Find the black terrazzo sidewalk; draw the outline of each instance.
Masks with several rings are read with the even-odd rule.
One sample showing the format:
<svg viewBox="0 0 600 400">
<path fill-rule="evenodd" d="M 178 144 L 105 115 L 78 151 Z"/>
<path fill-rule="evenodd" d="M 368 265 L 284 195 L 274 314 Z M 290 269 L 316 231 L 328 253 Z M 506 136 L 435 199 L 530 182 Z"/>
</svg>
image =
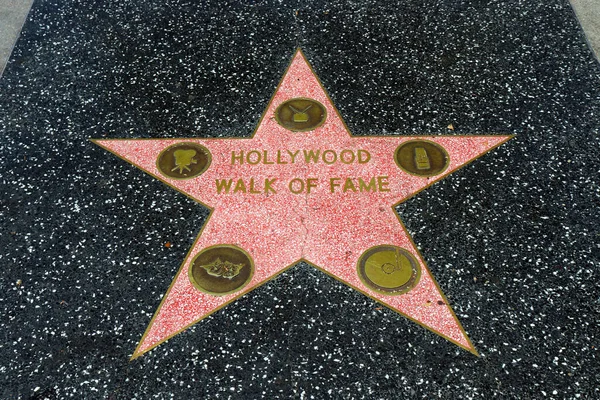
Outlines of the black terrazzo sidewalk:
<svg viewBox="0 0 600 400">
<path fill-rule="evenodd" d="M 600 399 L 600 220 L 598 210 L 600 203 L 600 68 L 588 47 L 567 0 L 524 1 L 430 0 L 338 2 L 216 1 L 180 1 L 110 2 L 37 0 L 0 83 L 0 261 L 3 270 L 0 285 L 0 399 L 8 399 L 468 399 Z M 307 265 L 299 265 L 131 363 L 130 356 L 208 214 L 208 210 L 91 143 L 88 138 L 250 136 L 297 46 L 302 48 L 354 135 L 462 134 L 516 134 L 516 138 L 398 207 L 399 213 L 480 354 L 478 358 Z"/>
</svg>

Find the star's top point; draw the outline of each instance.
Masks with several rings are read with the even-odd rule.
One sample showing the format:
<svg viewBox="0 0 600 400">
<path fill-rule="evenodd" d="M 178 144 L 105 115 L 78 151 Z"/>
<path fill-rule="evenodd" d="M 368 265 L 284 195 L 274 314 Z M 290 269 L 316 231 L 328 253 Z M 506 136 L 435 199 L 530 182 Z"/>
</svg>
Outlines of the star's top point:
<svg viewBox="0 0 600 400">
<path fill-rule="evenodd" d="M 333 137 L 346 138 L 351 136 L 349 131 L 322 84 L 300 48 L 298 48 L 276 89 L 254 134 L 253 138 L 260 139 L 268 137 L 270 141 L 281 141 L 287 143 L 295 141 L 305 142 L 307 137 L 331 139 Z M 292 129 L 285 123 L 289 121 L 290 125 L 295 125 Z"/>
</svg>

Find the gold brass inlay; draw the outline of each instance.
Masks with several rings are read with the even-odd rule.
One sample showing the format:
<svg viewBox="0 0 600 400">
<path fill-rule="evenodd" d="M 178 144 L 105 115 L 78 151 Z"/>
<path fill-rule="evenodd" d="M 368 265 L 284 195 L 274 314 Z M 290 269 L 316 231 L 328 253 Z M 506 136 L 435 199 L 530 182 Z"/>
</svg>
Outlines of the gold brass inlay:
<svg viewBox="0 0 600 400">
<path fill-rule="evenodd" d="M 320 103 L 314 100 L 307 98 L 294 98 L 284 102 L 276 108 L 275 115 L 276 121 L 283 127 L 292 131 L 310 131 L 320 126 L 325 122 L 327 113 L 325 107 Z"/>
<path fill-rule="evenodd" d="M 216 295 L 223 295 L 233 293 L 238 291 L 249 283 L 254 273 L 254 266 L 250 255 L 240 248 L 232 245 L 215 245 L 207 248 L 201 251 L 193 260 L 190 265 L 188 273 L 190 281 L 197 289 L 205 293 Z"/>
<path fill-rule="evenodd" d="M 398 166 L 403 170 L 413 175 L 428 177 L 438 175 L 444 171 L 448 167 L 450 158 L 448 154 L 444 148 L 438 144 L 427 140 L 411 140 L 400 145 L 395 152 L 395 160 Z"/>
<path fill-rule="evenodd" d="M 397 295 L 406 293 L 418 284 L 421 273 L 421 268 L 416 258 L 408 250 L 392 245 L 381 245 L 369 249 L 362 254 L 358 262 L 357 271 L 360 279 L 367 287 L 377 292 L 388 295 Z"/>
<path fill-rule="evenodd" d="M 157 159 L 157 168 L 165 176 L 176 179 L 188 179 L 196 177 L 206 171 L 211 162 L 210 152 L 205 147 L 195 143 L 187 142 L 182 142 L 168 147 L 160 153 Z"/>
<path fill-rule="evenodd" d="M 205 269 L 209 275 L 217 277 L 222 277 L 228 279 L 232 279 L 238 275 L 245 264 L 234 264 L 229 261 L 222 261 L 218 258 L 209 264 L 205 265 L 201 265 L 200 267 Z"/>
<path fill-rule="evenodd" d="M 426 151 L 423 147 L 418 147 L 416 148 L 415 149 L 415 163 L 418 170 L 428 170 L 432 167 L 431 166 L 428 155 Z"/>
</svg>

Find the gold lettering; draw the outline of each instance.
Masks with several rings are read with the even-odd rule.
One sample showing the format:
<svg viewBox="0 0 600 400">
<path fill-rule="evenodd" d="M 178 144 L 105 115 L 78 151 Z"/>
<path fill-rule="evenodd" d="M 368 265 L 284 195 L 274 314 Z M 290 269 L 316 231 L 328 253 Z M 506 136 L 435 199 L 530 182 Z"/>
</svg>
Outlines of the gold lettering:
<svg viewBox="0 0 600 400">
<path fill-rule="evenodd" d="M 355 160 L 355 155 L 353 151 L 351 150 L 345 149 L 347 150 L 342 150 L 340 153 L 340 160 L 342 163 L 349 164 L 353 163 Z M 346 154 L 348 154 L 350 155 L 350 159 L 345 159 L 344 155 Z"/>
<path fill-rule="evenodd" d="M 302 179 L 298 178 L 295 178 L 291 180 L 289 184 L 289 190 L 294 194 L 298 194 L 303 192 L 304 190 L 304 182 Z M 294 189 L 294 182 L 298 182 L 300 184 L 300 188 L 298 189 Z"/>
<path fill-rule="evenodd" d="M 320 150 L 317 150 L 316 153 L 312 150 L 303 150 L 306 163 L 310 163 L 312 158 L 312 161 L 313 163 L 317 163 L 319 158 L 320 152 Z"/>
<path fill-rule="evenodd" d="M 233 191 L 233 193 L 241 192 L 246 193 L 246 187 L 242 179 L 238 179 L 238 180 L 235 187 Z"/>
<path fill-rule="evenodd" d="M 287 151 L 291 158 L 291 163 L 295 163 L 295 159 L 296 157 L 300 152 L 300 150 L 298 150 L 293 153 L 291 151 L 287 150 Z"/>
<path fill-rule="evenodd" d="M 353 182 L 352 183 L 352 178 L 346 178 L 346 180 L 342 189 L 344 193 L 348 191 L 348 190 L 352 190 L 354 192 L 358 191 L 357 190 Z"/>
<path fill-rule="evenodd" d="M 302 154 L 306 164 L 322 162 L 329 165 L 339 162 L 346 164 L 351 164 L 355 163 L 364 164 L 368 163 L 372 159 L 371 155 L 367 150 L 361 149 L 355 151 L 351 149 L 344 149 L 340 151 L 329 149 L 322 151 L 319 149 L 309 149 L 290 151 L 292 150 L 277 150 L 277 154 L 269 154 L 269 150 L 251 150 L 247 152 L 243 150 L 235 151 L 231 151 L 231 165 L 237 164 L 241 165 L 245 163 L 252 165 L 256 165 L 260 163 L 267 165 L 278 164 L 291 164 L 295 163 L 298 156 Z M 289 160 L 285 159 L 288 155 Z"/>
<path fill-rule="evenodd" d="M 261 160 L 262 157 L 260 152 L 256 150 L 251 150 L 253 151 L 249 151 L 246 156 L 246 160 L 248 164 L 254 165 L 258 164 Z M 250 156 L 254 154 L 258 157 L 254 160 L 252 160 Z"/>
<path fill-rule="evenodd" d="M 255 189 L 254 180 L 254 178 L 251 178 L 250 181 L 249 193 L 254 194 L 256 194 L 261 193 L 261 192 Z"/>
<path fill-rule="evenodd" d="M 312 188 L 316 188 L 318 179 L 316 178 L 308 178 L 307 177 L 306 182 L 307 193 L 310 193 Z"/>
<path fill-rule="evenodd" d="M 325 150 L 322 154 L 322 158 L 323 162 L 330 165 L 336 162 L 337 160 L 337 153 L 333 150 Z M 332 154 L 333 156 L 333 158 L 329 160 L 328 161 L 326 155 L 328 154 Z"/>
<path fill-rule="evenodd" d="M 266 178 L 265 181 L 265 187 L 264 191 L 266 195 L 269 191 L 273 193 L 276 193 L 272 186 L 276 180 L 278 178 L 274 178 L 270 179 Z"/>
<path fill-rule="evenodd" d="M 388 188 L 387 187 L 389 183 L 388 180 L 388 176 L 378 176 L 377 179 L 378 184 L 379 192 L 390 192 L 390 189 Z"/>
<path fill-rule="evenodd" d="M 368 186 L 362 178 L 358 178 L 359 184 L 360 192 L 369 192 L 371 191 L 376 192 L 377 190 L 376 182 L 374 177 L 369 180 Z"/>
<path fill-rule="evenodd" d="M 366 150 L 358 150 L 357 153 L 358 159 L 358 163 L 360 164 L 364 164 L 369 162 L 371 158 L 371 157 L 370 153 Z"/>
<path fill-rule="evenodd" d="M 335 181 L 338 181 L 342 178 L 333 177 L 331 178 L 330 179 L 330 192 L 333 193 L 335 192 L 336 187 L 338 187 L 341 185 Z"/>
<path fill-rule="evenodd" d="M 244 157 L 244 153 L 243 150 L 240 150 L 240 152 L 239 156 L 235 154 L 235 151 L 232 151 L 231 164 L 234 165 L 238 160 L 240 165 L 243 164 Z"/>
<path fill-rule="evenodd" d="M 272 161 L 269 162 L 268 159 L 268 154 L 267 150 L 263 150 L 264 157 L 263 160 L 263 164 L 269 165 L 270 164 L 274 164 L 274 162 Z"/>
<path fill-rule="evenodd" d="M 277 153 L 277 164 L 288 164 L 287 162 L 281 159 L 281 150 L 278 150 Z"/>
<path fill-rule="evenodd" d="M 232 180 L 231 179 L 227 180 L 223 179 L 216 179 L 216 183 L 217 191 L 220 194 L 224 190 L 226 194 L 229 193 L 232 184 Z"/>
</svg>

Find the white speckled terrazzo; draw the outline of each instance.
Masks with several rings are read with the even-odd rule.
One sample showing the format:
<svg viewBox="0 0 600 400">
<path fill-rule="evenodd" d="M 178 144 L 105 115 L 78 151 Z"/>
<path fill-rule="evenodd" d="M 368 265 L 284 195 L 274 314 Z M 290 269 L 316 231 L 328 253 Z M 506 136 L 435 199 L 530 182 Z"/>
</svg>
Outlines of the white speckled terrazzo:
<svg viewBox="0 0 600 400">
<path fill-rule="evenodd" d="M 598 397 L 599 248 L 598 244 L 600 92 L 598 68 L 566 0 L 530 2 L 518 0 L 482 1 L 330 2 L 139 2 L 37 1 L 0 83 L 0 202 L 2 278 L 0 282 L 0 399 L 286 399 L 507 398 L 592 399 Z M 93 144 L 89 139 L 250 138 L 297 46 L 302 48 L 353 136 L 384 136 L 395 142 L 417 135 L 437 137 L 503 133 L 517 136 L 399 205 L 395 209 L 479 354 L 478 358 L 303 261 L 132 362 L 128 360 L 204 223 L 210 210 Z"/>
</svg>

